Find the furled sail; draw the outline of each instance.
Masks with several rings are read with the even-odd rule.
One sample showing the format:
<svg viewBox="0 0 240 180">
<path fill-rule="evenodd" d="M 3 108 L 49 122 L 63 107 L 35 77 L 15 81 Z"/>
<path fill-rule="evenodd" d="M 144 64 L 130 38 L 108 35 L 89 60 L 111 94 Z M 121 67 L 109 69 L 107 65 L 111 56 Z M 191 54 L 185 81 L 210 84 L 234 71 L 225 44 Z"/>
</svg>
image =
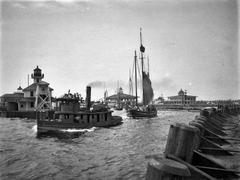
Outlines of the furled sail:
<svg viewBox="0 0 240 180">
<path fill-rule="evenodd" d="M 143 73 L 143 104 L 146 105 L 150 103 L 148 102 L 151 102 L 153 98 L 154 95 L 151 83 L 151 80 L 150 80 L 148 75 L 144 72 Z"/>
</svg>

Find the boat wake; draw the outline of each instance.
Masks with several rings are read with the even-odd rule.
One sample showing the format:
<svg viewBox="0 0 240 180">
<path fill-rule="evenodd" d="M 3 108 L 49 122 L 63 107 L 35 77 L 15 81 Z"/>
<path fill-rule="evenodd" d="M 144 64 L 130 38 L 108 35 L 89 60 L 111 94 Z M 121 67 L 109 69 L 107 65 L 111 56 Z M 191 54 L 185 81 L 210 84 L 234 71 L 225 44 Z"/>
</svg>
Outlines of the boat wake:
<svg viewBox="0 0 240 180">
<path fill-rule="evenodd" d="M 96 130 L 98 128 L 96 127 L 91 127 L 93 128 L 85 129 L 64 129 L 59 131 L 63 132 L 67 132 L 71 133 L 78 132 L 92 132 Z M 32 131 L 35 133 L 37 133 L 37 125 L 35 125 L 32 127 Z"/>
<path fill-rule="evenodd" d="M 95 127 L 91 127 L 93 128 L 85 129 L 64 129 L 60 131 L 65 132 L 71 132 L 69 133 L 76 132 L 92 132 L 96 130 L 98 128 Z"/>
<path fill-rule="evenodd" d="M 34 125 L 32 128 L 33 132 L 36 133 L 37 133 L 37 125 Z"/>
</svg>

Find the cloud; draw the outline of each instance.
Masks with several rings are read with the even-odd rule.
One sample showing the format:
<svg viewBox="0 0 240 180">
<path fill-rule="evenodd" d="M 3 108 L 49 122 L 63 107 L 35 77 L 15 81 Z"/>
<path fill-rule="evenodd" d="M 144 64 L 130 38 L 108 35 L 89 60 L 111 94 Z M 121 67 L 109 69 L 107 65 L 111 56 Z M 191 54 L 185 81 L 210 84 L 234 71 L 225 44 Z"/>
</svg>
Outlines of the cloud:
<svg viewBox="0 0 240 180">
<path fill-rule="evenodd" d="M 95 0 L 39 0 L 35 1 L 31 0 L 13 0 L 15 1 L 10 0 L 6 0 L 4 1 L 11 2 L 15 2 L 13 3 L 20 2 L 30 2 L 34 3 L 41 2 L 53 2 L 68 3 L 83 2 L 88 2 L 93 1 Z"/>
<path fill-rule="evenodd" d="M 176 89 L 176 85 L 172 78 L 168 76 L 165 76 L 165 77 L 157 81 L 155 79 L 152 83 L 155 89 Z"/>
<path fill-rule="evenodd" d="M 14 2 L 13 1 L 12 6 L 19 9 L 25 9 L 26 7 L 23 3 L 19 2 Z"/>
<path fill-rule="evenodd" d="M 87 0 L 69 0 L 71 1 L 65 0 L 41 0 L 37 1 L 25 0 L 16 0 L 14 1 L 7 1 L 5 2 L 11 6 L 11 7 L 15 9 L 30 10 L 42 10 L 45 12 L 62 12 L 65 10 L 78 11 L 82 12 L 86 12 L 90 10 L 89 3 L 87 3 L 91 1 Z"/>
</svg>

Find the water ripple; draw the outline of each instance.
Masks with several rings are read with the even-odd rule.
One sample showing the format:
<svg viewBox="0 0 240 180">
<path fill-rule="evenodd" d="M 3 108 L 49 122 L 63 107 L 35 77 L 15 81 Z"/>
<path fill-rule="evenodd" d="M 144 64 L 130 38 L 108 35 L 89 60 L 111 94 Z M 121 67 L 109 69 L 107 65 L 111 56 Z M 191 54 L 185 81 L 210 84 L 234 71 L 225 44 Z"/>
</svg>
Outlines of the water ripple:
<svg viewBox="0 0 240 180">
<path fill-rule="evenodd" d="M 165 112 L 159 112 L 159 117 L 151 119 L 134 120 L 125 117 L 122 125 L 110 128 L 94 128 L 83 130 L 66 130 L 58 134 L 37 137 L 37 128 L 35 120 L 31 120 L 15 118 L 0 118 L 0 180 L 17 179 L 95 179 L 119 179 L 140 180 L 145 178 L 147 164 L 146 155 L 160 153 L 164 150 L 170 123 L 175 122 L 188 122 L 193 119 L 197 113 L 177 111 L 179 112 Z"/>
</svg>

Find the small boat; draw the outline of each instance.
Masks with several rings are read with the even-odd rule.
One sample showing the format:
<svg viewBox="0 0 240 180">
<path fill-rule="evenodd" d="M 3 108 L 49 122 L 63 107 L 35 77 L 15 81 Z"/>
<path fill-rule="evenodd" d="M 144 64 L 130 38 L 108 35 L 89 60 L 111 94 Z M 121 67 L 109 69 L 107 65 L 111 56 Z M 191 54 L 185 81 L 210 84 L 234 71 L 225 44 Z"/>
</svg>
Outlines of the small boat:
<svg viewBox="0 0 240 180">
<path fill-rule="evenodd" d="M 138 118 L 152 118 L 157 116 L 157 111 L 155 107 L 156 106 L 150 106 L 152 105 L 146 107 L 148 108 L 145 110 L 139 108 L 135 108 L 129 109 L 127 113 L 128 117 L 131 117 L 135 119 Z"/>
<path fill-rule="evenodd" d="M 122 106 L 117 106 L 113 109 L 120 111 L 124 109 L 123 108 Z"/>
<path fill-rule="evenodd" d="M 118 116 L 112 116 L 112 111 L 108 108 L 102 104 L 103 105 L 98 105 L 91 107 L 91 87 L 88 85 L 87 90 L 86 107 L 80 109 L 80 99 L 79 97 L 69 93 L 64 95 L 63 97 L 57 99 L 57 103 L 59 103 L 59 110 L 52 113 L 48 112 L 44 112 L 38 111 L 37 114 L 37 129 L 38 133 L 44 133 L 54 131 L 59 131 L 67 129 L 84 129 L 94 127 L 107 127 L 114 126 L 118 125 L 122 123 L 122 117 Z"/>
<path fill-rule="evenodd" d="M 141 58 L 142 72 L 142 85 L 143 101 L 143 105 L 140 107 L 138 103 L 137 86 L 137 57 L 136 52 L 135 50 L 134 61 L 134 65 L 135 77 L 135 84 L 136 102 L 136 106 L 134 107 L 129 107 L 127 111 L 127 115 L 128 117 L 137 118 L 152 118 L 157 116 L 157 111 L 156 107 L 152 104 L 149 103 L 152 101 L 154 93 L 153 92 L 153 91 L 149 74 L 149 69 L 147 74 L 144 70 L 144 59 L 143 55 L 145 51 L 145 47 L 142 44 L 142 37 L 141 28 L 140 31 L 140 49 L 141 55 L 140 60 Z"/>
</svg>

